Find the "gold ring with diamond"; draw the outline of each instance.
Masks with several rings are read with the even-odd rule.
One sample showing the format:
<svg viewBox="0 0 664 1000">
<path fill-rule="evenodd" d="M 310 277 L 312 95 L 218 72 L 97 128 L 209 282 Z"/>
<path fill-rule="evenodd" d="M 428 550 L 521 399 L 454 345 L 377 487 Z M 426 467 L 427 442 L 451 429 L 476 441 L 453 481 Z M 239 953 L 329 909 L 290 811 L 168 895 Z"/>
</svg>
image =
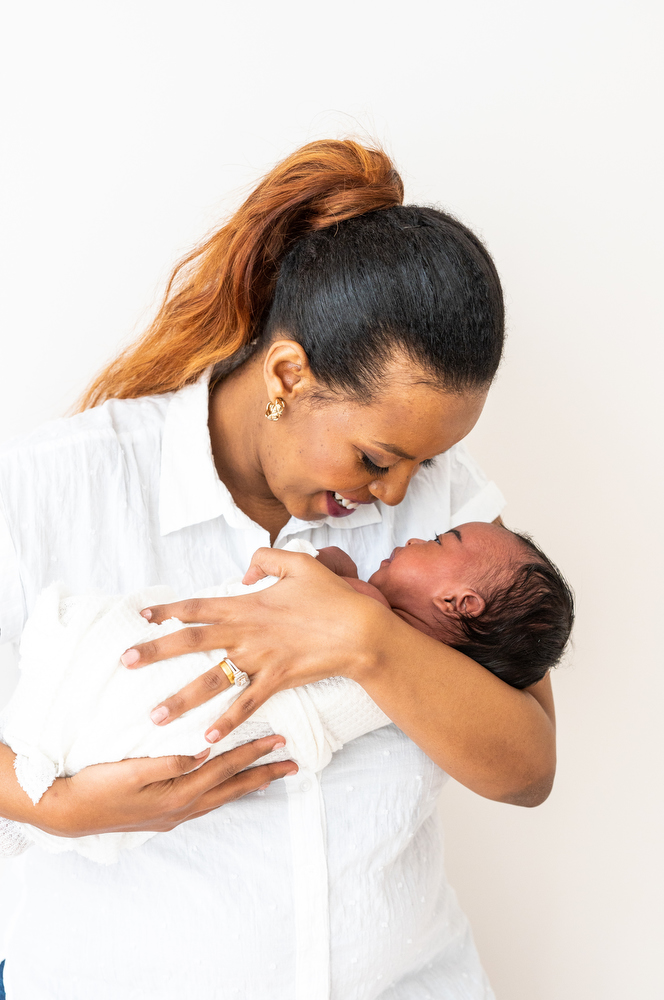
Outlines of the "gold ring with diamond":
<svg viewBox="0 0 664 1000">
<path fill-rule="evenodd" d="M 227 656 L 218 665 L 224 672 L 228 679 L 230 684 L 241 688 L 249 685 L 250 681 L 248 674 L 237 667 Z"/>
</svg>

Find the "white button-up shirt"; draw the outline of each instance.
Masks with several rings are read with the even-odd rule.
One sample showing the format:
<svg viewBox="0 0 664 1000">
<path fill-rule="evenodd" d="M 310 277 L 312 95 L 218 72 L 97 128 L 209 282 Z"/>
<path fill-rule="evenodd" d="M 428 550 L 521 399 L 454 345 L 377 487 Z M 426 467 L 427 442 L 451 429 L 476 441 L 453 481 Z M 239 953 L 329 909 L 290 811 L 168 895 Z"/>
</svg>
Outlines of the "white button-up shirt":
<svg viewBox="0 0 664 1000">
<path fill-rule="evenodd" d="M 347 744 L 320 775 L 304 771 L 158 836 L 106 868 L 73 853 L 50 855 L 33 846 L 18 863 L 24 866 L 25 889 L 7 945 L 5 983 L 9 1000 L 232 1000 L 488 1000 L 493 996 L 476 954 L 468 925 L 444 876 L 436 798 L 447 776 L 395 726 L 388 726 Z M 39 591 L 53 581 L 64 580 L 73 592 L 123 593 L 154 584 L 169 584 L 183 597 L 245 570 L 255 549 L 270 543 L 268 533 L 237 508 L 215 470 L 207 425 L 208 383 L 203 379 L 179 392 L 134 400 L 114 400 L 77 416 L 52 423 L 0 449 L 0 640 L 16 641 Z M 306 522 L 291 518 L 274 543 L 278 548 L 296 536 L 317 546 L 338 545 L 350 554 L 364 580 L 395 547 L 413 536 L 428 537 L 469 520 L 493 520 L 503 507 L 502 495 L 483 475 L 460 444 L 414 476 L 407 497 L 398 507 L 362 506 L 347 518 Z"/>
</svg>

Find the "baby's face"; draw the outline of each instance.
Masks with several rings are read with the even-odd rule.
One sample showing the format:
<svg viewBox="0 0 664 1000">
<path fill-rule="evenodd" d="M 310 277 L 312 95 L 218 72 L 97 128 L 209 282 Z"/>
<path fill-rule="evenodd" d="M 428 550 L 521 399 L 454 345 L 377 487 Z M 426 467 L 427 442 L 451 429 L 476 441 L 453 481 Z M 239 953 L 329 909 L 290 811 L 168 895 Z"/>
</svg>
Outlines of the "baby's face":
<svg viewBox="0 0 664 1000">
<path fill-rule="evenodd" d="M 431 540 L 412 538 L 404 546 L 396 548 L 388 559 L 383 560 L 378 570 L 370 577 L 369 582 L 381 591 L 395 611 L 401 611 L 432 628 L 436 625 L 442 611 L 454 612 L 463 595 L 475 590 L 494 567 L 510 566 L 518 556 L 518 540 L 504 526 L 482 522 L 470 522 L 448 531 Z"/>
</svg>

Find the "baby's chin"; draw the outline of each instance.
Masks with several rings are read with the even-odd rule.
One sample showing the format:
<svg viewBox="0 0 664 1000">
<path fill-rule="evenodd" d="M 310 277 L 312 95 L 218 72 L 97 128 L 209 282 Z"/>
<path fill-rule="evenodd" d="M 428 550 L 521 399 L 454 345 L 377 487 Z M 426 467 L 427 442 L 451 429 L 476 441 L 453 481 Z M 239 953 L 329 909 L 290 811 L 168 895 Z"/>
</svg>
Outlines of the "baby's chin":
<svg viewBox="0 0 664 1000">
<path fill-rule="evenodd" d="M 379 589 L 389 581 L 392 570 L 392 561 L 396 550 L 394 550 L 391 556 L 382 560 L 379 567 L 369 578 L 368 582 Z"/>
</svg>

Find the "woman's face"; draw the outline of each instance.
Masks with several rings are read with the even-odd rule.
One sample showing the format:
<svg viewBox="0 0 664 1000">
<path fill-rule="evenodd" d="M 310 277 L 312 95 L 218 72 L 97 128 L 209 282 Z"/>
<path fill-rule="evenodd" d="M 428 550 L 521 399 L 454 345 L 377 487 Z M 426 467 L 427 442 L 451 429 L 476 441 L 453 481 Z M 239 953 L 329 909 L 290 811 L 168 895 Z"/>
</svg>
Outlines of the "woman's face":
<svg viewBox="0 0 664 1000">
<path fill-rule="evenodd" d="M 414 372 L 399 379 L 386 377 L 386 393 L 368 405 L 357 401 L 312 402 L 310 393 L 295 394 L 286 399 L 286 410 L 277 422 L 266 422 L 261 450 L 262 470 L 272 494 L 282 502 L 291 515 L 304 520 L 314 520 L 325 516 L 352 517 L 353 509 L 343 504 L 366 504 L 378 499 L 388 505 L 398 505 L 405 496 L 411 478 L 422 464 L 448 449 L 468 434 L 480 416 L 487 393 L 449 394 L 416 382 Z"/>
</svg>

